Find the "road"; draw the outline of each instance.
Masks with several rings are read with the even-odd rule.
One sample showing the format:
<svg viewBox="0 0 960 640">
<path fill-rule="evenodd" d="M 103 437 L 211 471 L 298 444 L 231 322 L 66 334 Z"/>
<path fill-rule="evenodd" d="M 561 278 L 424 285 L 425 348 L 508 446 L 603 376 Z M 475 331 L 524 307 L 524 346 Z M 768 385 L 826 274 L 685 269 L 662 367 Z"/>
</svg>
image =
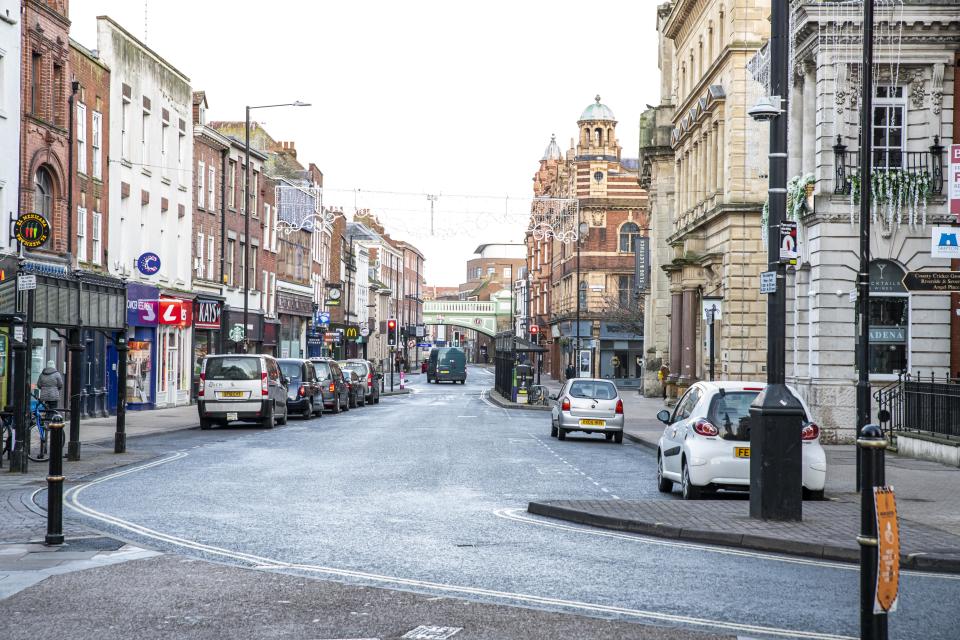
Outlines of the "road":
<svg viewBox="0 0 960 640">
<path fill-rule="evenodd" d="M 524 511 L 528 501 L 558 498 L 662 498 L 655 489 L 655 460 L 649 450 L 626 442 L 622 446 L 596 438 L 550 439 L 547 413 L 498 409 L 482 397 L 494 380 L 490 372 L 471 367 L 467 385 L 426 385 L 420 376 L 409 396 L 385 398 L 381 404 L 266 431 L 255 429 L 188 433 L 181 450 L 146 465 L 103 476 L 68 493 L 70 507 L 91 526 L 162 551 L 285 574 L 492 603 L 755 638 L 790 637 L 817 638 L 852 637 L 858 634 L 858 574 L 853 566 L 663 540 L 580 527 L 531 516 Z M 958 576 L 903 575 L 899 610 L 891 619 L 891 638 L 955 639 L 960 586 Z"/>
</svg>

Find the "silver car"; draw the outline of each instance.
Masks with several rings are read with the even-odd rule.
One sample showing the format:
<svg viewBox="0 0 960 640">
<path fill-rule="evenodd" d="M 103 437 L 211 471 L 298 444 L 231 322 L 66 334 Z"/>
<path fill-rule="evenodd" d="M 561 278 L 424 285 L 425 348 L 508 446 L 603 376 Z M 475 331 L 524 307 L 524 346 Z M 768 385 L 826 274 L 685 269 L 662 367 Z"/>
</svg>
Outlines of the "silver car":
<svg viewBox="0 0 960 640">
<path fill-rule="evenodd" d="M 623 403 L 615 385 L 607 380 L 591 378 L 580 378 L 570 380 L 563 386 L 558 394 L 551 398 L 555 401 L 552 408 L 551 436 L 564 440 L 567 433 L 574 431 L 605 434 L 606 439 L 622 444 L 624 421 Z"/>
</svg>

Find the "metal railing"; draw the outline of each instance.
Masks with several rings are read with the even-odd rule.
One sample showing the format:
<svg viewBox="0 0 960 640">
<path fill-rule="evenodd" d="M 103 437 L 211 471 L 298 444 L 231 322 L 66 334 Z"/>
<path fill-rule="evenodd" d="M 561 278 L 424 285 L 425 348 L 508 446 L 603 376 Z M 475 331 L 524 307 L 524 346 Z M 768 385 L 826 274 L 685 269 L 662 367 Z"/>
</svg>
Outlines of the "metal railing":
<svg viewBox="0 0 960 640">
<path fill-rule="evenodd" d="M 945 148 L 940 144 L 939 137 L 934 137 L 934 144 L 926 151 L 905 151 L 895 152 L 887 150 L 876 150 L 877 154 L 885 153 L 890 154 L 897 153 L 902 161 L 902 166 L 888 169 L 878 166 L 874 166 L 874 171 L 901 171 L 908 174 L 928 174 L 930 181 L 930 194 L 939 195 L 943 193 L 944 179 L 943 154 Z M 838 135 L 837 144 L 833 145 L 835 167 L 834 182 L 834 193 L 838 195 L 850 195 L 854 180 L 859 177 L 859 152 L 848 150 Z"/>
<path fill-rule="evenodd" d="M 949 438 L 960 438 L 960 379 L 943 376 L 938 379 L 932 371 L 929 375 L 921 375 L 919 371 L 915 376 L 908 373 L 899 375 L 898 380 L 878 389 L 874 394 L 878 407 L 878 418 L 885 431 L 916 432 L 931 434 Z"/>
</svg>

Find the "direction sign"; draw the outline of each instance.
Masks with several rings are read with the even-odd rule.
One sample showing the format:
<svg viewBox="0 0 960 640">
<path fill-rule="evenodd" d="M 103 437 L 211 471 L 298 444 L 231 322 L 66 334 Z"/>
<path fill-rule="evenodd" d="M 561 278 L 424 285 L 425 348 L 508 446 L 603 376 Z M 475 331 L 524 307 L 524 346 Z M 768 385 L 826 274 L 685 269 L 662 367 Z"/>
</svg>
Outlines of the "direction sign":
<svg viewBox="0 0 960 640">
<path fill-rule="evenodd" d="M 417 346 L 418 347 L 422 349 L 429 349 L 433 347 L 432 343 L 418 343 Z"/>
<path fill-rule="evenodd" d="M 37 288 L 37 284 L 36 275 L 32 274 L 22 274 L 17 277 L 17 291 L 33 290 Z"/>
<path fill-rule="evenodd" d="M 770 271 L 760 273 L 761 278 L 760 285 L 760 293 L 765 294 L 771 294 L 775 293 L 777 288 L 776 277 L 776 271 Z"/>
<path fill-rule="evenodd" d="M 902 281 L 903 285 L 908 291 L 915 292 L 960 292 L 960 271 L 911 271 L 904 276 Z"/>
</svg>

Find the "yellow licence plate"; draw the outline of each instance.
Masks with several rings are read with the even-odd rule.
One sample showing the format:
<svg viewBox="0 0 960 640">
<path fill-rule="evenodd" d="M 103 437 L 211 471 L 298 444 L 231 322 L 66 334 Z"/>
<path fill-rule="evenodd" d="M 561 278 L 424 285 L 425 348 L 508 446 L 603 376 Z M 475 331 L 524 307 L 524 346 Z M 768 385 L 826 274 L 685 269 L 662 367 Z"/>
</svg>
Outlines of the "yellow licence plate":
<svg viewBox="0 0 960 640">
<path fill-rule="evenodd" d="M 448 374 L 449 372 L 449 370 L 440 370 L 440 373 L 443 374 Z"/>
<path fill-rule="evenodd" d="M 605 420 L 593 419 L 580 419 L 579 423 L 582 426 L 594 426 L 605 427 Z"/>
<path fill-rule="evenodd" d="M 236 398 L 242 398 L 244 395 L 244 393 L 240 391 L 224 391 L 220 393 L 221 397 Z"/>
<path fill-rule="evenodd" d="M 735 457 L 740 458 L 750 458 L 750 447 L 734 447 L 734 453 Z"/>
</svg>

